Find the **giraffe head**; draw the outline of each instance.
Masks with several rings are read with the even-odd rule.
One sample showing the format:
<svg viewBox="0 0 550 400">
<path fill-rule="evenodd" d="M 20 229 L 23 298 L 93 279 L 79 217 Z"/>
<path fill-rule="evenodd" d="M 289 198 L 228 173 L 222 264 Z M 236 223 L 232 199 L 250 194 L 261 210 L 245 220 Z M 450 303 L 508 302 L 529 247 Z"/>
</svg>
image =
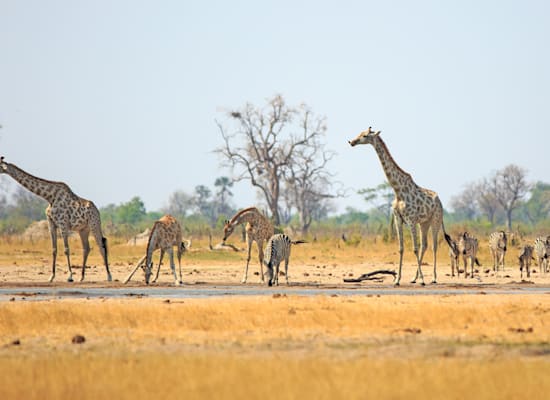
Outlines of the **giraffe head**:
<svg viewBox="0 0 550 400">
<path fill-rule="evenodd" d="M 4 161 L 4 156 L 1 156 L 0 159 L 0 173 L 6 173 L 8 168 L 8 164 Z"/>
<path fill-rule="evenodd" d="M 152 273 L 153 267 L 153 263 L 151 260 L 148 264 L 146 263 L 143 264 L 141 268 L 143 269 L 145 280 L 145 282 L 148 286 Z"/>
<path fill-rule="evenodd" d="M 223 238 L 222 243 L 225 243 L 226 239 L 233 233 L 235 226 L 229 220 L 225 220 L 224 227 L 224 234 Z"/>
<path fill-rule="evenodd" d="M 377 137 L 381 132 L 382 131 L 376 131 L 376 132 L 372 130 L 372 127 L 369 127 L 368 130 L 362 132 L 354 139 L 349 141 L 349 143 L 352 147 L 359 144 L 371 144 L 373 143 L 373 139 Z"/>
</svg>

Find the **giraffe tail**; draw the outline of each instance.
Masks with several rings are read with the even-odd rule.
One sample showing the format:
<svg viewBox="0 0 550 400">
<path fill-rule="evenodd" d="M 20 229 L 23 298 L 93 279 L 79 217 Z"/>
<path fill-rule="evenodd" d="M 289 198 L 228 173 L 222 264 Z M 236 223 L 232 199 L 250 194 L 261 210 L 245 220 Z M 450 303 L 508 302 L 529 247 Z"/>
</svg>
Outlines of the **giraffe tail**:
<svg viewBox="0 0 550 400">
<path fill-rule="evenodd" d="M 105 257 L 106 263 L 108 259 L 107 237 L 102 237 L 102 246 L 104 251 Z"/>
<path fill-rule="evenodd" d="M 446 241 L 450 248 L 454 250 L 454 246 L 453 245 L 452 240 L 449 234 L 447 234 L 444 230 L 443 233 Z"/>
</svg>

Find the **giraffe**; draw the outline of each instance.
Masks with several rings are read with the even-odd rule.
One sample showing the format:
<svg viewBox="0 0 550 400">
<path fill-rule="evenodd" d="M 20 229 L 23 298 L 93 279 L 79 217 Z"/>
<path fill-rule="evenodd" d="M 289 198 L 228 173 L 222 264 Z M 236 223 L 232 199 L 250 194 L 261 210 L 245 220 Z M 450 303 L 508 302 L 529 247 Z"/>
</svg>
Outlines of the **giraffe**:
<svg viewBox="0 0 550 400">
<path fill-rule="evenodd" d="M 430 228 L 432 232 L 433 246 L 433 279 L 432 283 L 436 283 L 437 240 L 439 231 L 441 228 L 448 244 L 451 248 L 451 238 L 445 231 L 443 220 L 443 208 L 440 200 L 436 192 L 418 186 L 413 180 L 410 174 L 400 168 L 391 155 L 386 145 L 380 136 L 381 131 L 374 132 L 371 127 L 366 131 L 361 132 L 355 139 L 349 141 L 351 147 L 362 144 L 369 144 L 374 147 L 389 183 L 396 194 L 392 204 L 395 225 L 399 242 L 399 269 L 394 282 L 396 286 L 400 284 L 404 251 L 403 240 L 403 222 L 410 227 L 413 243 L 413 249 L 417 259 L 418 266 L 416 275 L 411 283 L 415 283 L 419 277 L 423 286 L 424 280 L 421 268 L 422 260 L 427 247 L 427 235 Z M 420 228 L 420 252 L 418 245 L 417 224 Z"/>
<path fill-rule="evenodd" d="M 247 261 L 243 277 L 241 282 L 246 283 L 247 279 L 248 269 L 251 256 L 251 251 L 252 243 L 256 241 L 258 249 L 261 273 L 261 281 L 264 282 L 263 265 L 264 258 L 263 245 L 264 241 L 267 241 L 274 233 L 274 228 L 271 222 L 255 207 L 250 207 L 240 211 L 233 216 L 231 220 L 226 220 L 224 227 L 224 234 L 222 243 L 224 243 L 238 225 L 245 224 L 246 239 L 248 248 Z"/>
<path fill-rule="evenodd" d="M 83 248 L 83 254 L 82 271 L 80 280 L 83 281 L 85 276 L 86 262 L 90 251 L 89 234 L 92 233 L 103 258 L 107 274 L 107 281 L 112 281 L 108 263 L 107 240 L 102 233 L 99 211 L 93 202 L 77 196 L 65 183 L 46 180 L 29 174 L 13 164 L 7 163 L 2 155 L 0 159 L 0 173 L 4 173 L 10 176 L 28 190 L 45 199 L 49 204 L 46 209 L 46 213 L 52 244 L 52 272 L 48 282 L 54 281 L 56 270 L 57 246 L 57 232 L 59 228 L 64 244 L 64 252 L 66 256 L 69 271 L 68 282 L 73 282 L 73 275 L 70 261 L 69 236 L 70 231 L 78 232 Z"/>
<path fill-rule="evenodd" d="M 153 265 L 152 257 L 155 250 L 160 249 L 160 257 L 159 264 L 157 269 L 156 276 L 152 282 L 156 282 L 158 278 L 161 264 L 165 252 L 168 252 L 170 259 L 170 265 L 175 281 L 175 285 L 182 285 L 181 255 L 190 247 L 190 241 L 182 242 L 182 230 L 180 225 L 176 219 L 172 216 L 167 214 L 155 222 L 149 236 L 146 251 L 146 255 L 139 260 L 135 268 L 124 281 L 124 284 L 128 282 L 140 266 L 144 271 L 146 284 L 149 284 Z M 174 261 L 173 246 L 177 246 L 177 254 L 179 269 L 179 281 L 176 273 Z"/>
</svg>

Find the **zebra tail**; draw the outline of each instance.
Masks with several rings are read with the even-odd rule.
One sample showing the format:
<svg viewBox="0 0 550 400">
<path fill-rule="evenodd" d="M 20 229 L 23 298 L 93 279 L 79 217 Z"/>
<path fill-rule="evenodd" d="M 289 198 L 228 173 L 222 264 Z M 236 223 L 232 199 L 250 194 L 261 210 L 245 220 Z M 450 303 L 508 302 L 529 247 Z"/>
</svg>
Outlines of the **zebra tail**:
<svg viewBox="0 0 550 400">
<path fill-rule="evenodd" d="M 291 241 L 291 244 L 295 244 L 293 245 L 307 243 L 307 241 L 301 240 L 297 240 L 295 241 Z"/>
</svg>

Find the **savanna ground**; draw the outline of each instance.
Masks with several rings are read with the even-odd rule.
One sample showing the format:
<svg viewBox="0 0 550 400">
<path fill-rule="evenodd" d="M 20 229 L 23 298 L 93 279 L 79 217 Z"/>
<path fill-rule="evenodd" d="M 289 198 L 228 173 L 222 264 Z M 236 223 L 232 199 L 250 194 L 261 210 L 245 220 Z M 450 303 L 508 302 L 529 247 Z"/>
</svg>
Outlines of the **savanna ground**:
<svg viewBox="0 0 550 400">
<path fill-rule="evenodd" d="M 21 292 L 0 297 L 0 399 L 89 398 L 313 398 L 317 399 L 350 398 L 487 398 L 491 399 L 546 398 L 550 390 L 550 274 L 542 275 L 537 267 L 529 279 L 520 280 L 516 247 L 508 252 L 506 273 L 494 276 L 486 243 L 481 243 L 480 266 L 474 278 L 451 278 L 447 246 L 440 245 L 437 289 L 446 289 L 446 294 L 395 295 L 390 276 L 377 283 L 345 284 L 342 279 L 379 269 L 395 269 L 398 257 L 396 244 L 372 240 L 351 243 L 327 239 L 294 247 L 288 275 L 293 286 L 287 288 L 281 275 L 278 289 L 259 286 L 257 254 L 254 248 L 247 286 L 255 286 L 267 294 L 256 296 L 216 296 L 209 298 L 186 298 L 186 288 L 210 288 L 220 284 L 239 287 L 246 256 L 244 252 L 209 251 L 206 240 L 194 240 L 192 250 L 183 256 L 184 286 L 173 290 L 181 291 L 181 298 L 156 298 L 145 296 L 90 298 L 34 298 L 23 290 L 29 287 L 85 289 L 89 287 L 121 288 L 121 283 L 144 252 L 144 246 L 130 246 L 114 240 L 110 245 L 111 270 L 115 282 L 105 282 L 105 271 L 96 248 L 92 249 L 85 282 L 67 283 L 65 259 L 61 252 L 55 283 L 49 284 L 51 251 L 47 241 L 33 244 L 13 239 L 0 243 L 0 289 L 15 288 Z M 303 296 L 293 294 L 294 287 L 339 288 L 351 294 Z M 420 287 L 408 283 L 414 275 L 413 256 L 408 244 L 401 290 Z M 432 252 L 427 251 L 425 267 L 426 292 L 432 291 Z M 165 259 L 157 287 L 170 287 L 173 280 Z M 81 249 L 78 241 L 72 241 L 72 262 L 80 266 Z M 127 287 L 143 289 L 143 276 L 139 270 Z M 351 295 L 356 287 L 372 287 L 379 294 Z M 496 294 L 496 289 L 503 289 L 521 294 Z M 71 342 L 81 334 L 85 342 Z M 81 268 L 75 268 L 75 278 L 79 278 Z M 524 289 L 537 288 L 535 294 Z"/>
</svg>

